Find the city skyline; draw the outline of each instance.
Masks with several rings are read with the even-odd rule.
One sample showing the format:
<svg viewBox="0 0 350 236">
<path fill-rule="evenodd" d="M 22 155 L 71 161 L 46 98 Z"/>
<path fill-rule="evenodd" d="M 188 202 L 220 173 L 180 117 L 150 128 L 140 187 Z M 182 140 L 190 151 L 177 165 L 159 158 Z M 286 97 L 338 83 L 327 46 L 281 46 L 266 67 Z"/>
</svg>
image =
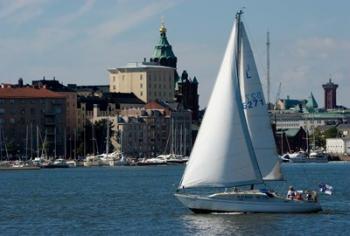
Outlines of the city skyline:
<svg viewBox="0 0 350 236">
<path fill-rule="evenodd" d="M 270 31 L 271 51 L 271 101 L 275 100 L 278 84 L 282 83 L 281 98 L 289 95 L 293 98 L 307 98 L 312 91 L 320 106 L 324 107 L 322 84 L 326 83 L 330 76 L 338 86 L 338 103 L 350 107 L 350 95 L 346 92 L 350 87 L 350 70 L 347 64 L 350 58 L 350 34 L 344 29 L 350 19 L 346 11 L 350 4 L 345 1 L 339 1 L 335 4 L 325 1 L 318 1 L 316 5 L 310 2 L 296 1 L 289 3 L 276 1 L 222 1 L 218 3 L 207 1 L 98 1 L 91 0 L 83 1 L 54 1 L 40 0 L 12 1 L 2 0 L 0 4 L 0 67 L 2 83 L 16 83 L 21 76 L 27 84 L 32 80 L 55 77 L 64 83 L 91 84 L 109 84 L 107 69 L 125 65 L 129 62 L 143 61 L 143 57 L 149 59 L 152 55 L 153 48 L 159 38 L 159 27 L 162 16 L 168 30 L 167 37 L 178 59 L 178 73 L 186 69 L 191 77 L 196 76 L 199 81 L 200 108 L 206 107 L 225 49 L 227 37 L 231 29 L 235 11 L 245 6 L 247 26 L 264 89 L 266 82 L 266 32 Z"/>
</svg>

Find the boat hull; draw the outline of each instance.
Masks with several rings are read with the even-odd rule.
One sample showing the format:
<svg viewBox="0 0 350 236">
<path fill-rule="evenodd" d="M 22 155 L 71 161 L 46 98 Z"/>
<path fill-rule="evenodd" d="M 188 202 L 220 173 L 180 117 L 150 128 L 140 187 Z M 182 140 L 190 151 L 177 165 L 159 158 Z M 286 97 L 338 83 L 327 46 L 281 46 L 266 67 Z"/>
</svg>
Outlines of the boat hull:
<svg viewBox="0 0 350 236">
<path fill-rule="evenodd" d="M 321 211 L 322 209 L 318 202 L 306 201 L 296 201 L 292 200 L 271 198 L 271 200 L 262 200 L 264 201 L 256 200 L 220 199 L 212 198 L 208 196 L 195 195 L 183 194 L 175 194 L 178 200 L 191 210 L 196 213 L 226 212 L 263 213 L 309 213 Z"/>
</svg>

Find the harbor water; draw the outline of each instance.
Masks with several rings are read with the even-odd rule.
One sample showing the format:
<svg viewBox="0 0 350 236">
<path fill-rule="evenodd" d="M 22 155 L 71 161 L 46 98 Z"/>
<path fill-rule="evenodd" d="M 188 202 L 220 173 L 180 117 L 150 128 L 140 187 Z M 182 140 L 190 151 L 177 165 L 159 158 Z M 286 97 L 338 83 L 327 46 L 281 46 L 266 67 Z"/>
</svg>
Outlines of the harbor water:
<svg viewBox="0 0 350 236">
<path fill-rule="evenodd" d="M 340 162 L 317 164 L 284 164 L 282 169 L 288 182 L 283 183 L 277 190 L 286 191 L 289 184 L 298 189 L 312 188 L 317 189 L 319 183 L 324 182 L 332 185 L 335 190 L 333 196 L 319 195 L 323 209 L 320 213 L 310 214 L 194 214 L 178 202 L 173 195 L 185 167 L 180 165 L 164 166 L 97 168 L 45 169 L 37 171 L 0 171 L 0 235 L 7 235 L 350 235 L 350 163 Z"/>
</svg>

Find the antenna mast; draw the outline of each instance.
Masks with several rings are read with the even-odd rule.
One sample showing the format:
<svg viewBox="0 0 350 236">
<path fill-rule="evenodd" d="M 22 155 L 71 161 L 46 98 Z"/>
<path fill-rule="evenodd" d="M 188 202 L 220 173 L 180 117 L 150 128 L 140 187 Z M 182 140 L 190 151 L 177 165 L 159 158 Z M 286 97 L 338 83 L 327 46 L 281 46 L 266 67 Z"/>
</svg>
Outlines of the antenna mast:
<svg viewBox="0 0 350 236">
<path fill-rule="evenodd" d="M 270 103 L 270 39 L 269 35 L 270 35 L 269 31 L 267 31 L 267 36 L 266 47 L 267 51 L 266 56 L 267 56 L 266 60 L 267 66 L 267 101 L 268 107 L 269 109 Z"/>
</svg>

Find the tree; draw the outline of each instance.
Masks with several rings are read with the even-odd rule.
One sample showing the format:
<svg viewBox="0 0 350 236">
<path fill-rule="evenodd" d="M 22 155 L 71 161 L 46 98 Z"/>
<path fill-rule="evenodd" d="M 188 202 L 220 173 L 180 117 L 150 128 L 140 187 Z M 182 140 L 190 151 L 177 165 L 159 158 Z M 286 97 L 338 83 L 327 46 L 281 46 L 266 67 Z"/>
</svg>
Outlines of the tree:
<svg viewBox="0 0 350 236">
<path fill-rule="evenodd" d="M 78 140 L 77 147 L 77 155 L 79 156 L 83 156 L 84 154 L 84 134 L 85 136 L 85 144 L 86 154 L 90 154 L 94 153 L 96 154 L 106 152 L 106 148 L 107 126 L 107 121 L 108 120 L 104 119 L 98 121 L 93 124 L 89 121 L 87 121 L 85 126 L 83 130 L 79 130 L 78 135 L 77 133 L 78 138 L 76 139 Z M 110 137 L 112 137 L 113 133 L 112 126 L 111 124 L 109 128 Z M 113 146 L 110 141 L 109 144 L 109 152 L 113 151 Z"/>
<path fill-rule="evenodd" d="M 338 137 L 338 133 L 339 133 L 336 127 L 334 126 L 322 132 L 319 128 L 316 128 L 314 132 L 315 140 L 315 144 L 317 147 L 321 147 L 325 148 L 326 143 L 326 139 L 329 138 L 334 138 Z"/>
</svg>

